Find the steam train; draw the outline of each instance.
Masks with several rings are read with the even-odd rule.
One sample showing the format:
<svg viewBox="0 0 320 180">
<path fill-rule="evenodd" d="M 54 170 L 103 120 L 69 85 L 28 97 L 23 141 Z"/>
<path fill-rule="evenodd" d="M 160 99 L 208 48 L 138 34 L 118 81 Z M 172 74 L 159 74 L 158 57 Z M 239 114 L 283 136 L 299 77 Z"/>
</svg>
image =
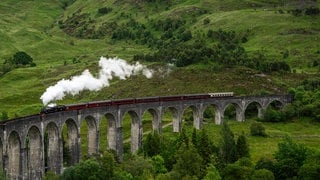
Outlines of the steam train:
<svg viewBox="0 0 320 180">
<path fill-rule="evenodd" d="M 206 99 L 210 98 L 229 97 L 233 97 L 235 93 L 231 92 L 221 92 L 219 93 L 195 94 L 188 95 L 170 96 L 162 96 L 152 97 L 136 98 L 124 99 L 116 100 L 98 101 L 86 103 L 77 104 L 65 105 L 59 105 L 51 107 L 48 106 L 43 108 L 40 113 L 41 114 L 46 114 L 58 112 L 63 111 L 67 111 L 80 110 L 89 108 L 102 107 L 115 106 L 124 105 L 135 104 L 144 103 L 161 102 L 174 101 L 187 100 Z"/>
</svg>

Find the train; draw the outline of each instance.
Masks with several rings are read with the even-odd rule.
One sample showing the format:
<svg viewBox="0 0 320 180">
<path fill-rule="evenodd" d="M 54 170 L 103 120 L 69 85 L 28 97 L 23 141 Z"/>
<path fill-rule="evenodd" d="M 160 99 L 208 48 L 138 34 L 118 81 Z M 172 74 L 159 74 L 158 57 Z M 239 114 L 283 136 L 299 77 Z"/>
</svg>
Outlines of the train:
<svg viewBox="0 0 320 180">
<path fill-rule="evenodd" d="M 231 97 L 235 96 L 233 92 L 220 92 L 218 93 L 194 94 L 187 95 L 165 96 L 157 96 L 153 97 L 135 98 L 123 99 L 115 100 L 97 101 L 91 102 L 78 104 L 62 105 L 51 106 L 47 106 L 41 109 L 40 114 L 42 115 L 47 114 L 64 111 L 83 110 L 83 109 L 99 107 L 106 107 L 113 106 L 126 105 L 143 103 L 162 102 L 188 100 L 206 99 L 211 98 Z"/>
</svg>

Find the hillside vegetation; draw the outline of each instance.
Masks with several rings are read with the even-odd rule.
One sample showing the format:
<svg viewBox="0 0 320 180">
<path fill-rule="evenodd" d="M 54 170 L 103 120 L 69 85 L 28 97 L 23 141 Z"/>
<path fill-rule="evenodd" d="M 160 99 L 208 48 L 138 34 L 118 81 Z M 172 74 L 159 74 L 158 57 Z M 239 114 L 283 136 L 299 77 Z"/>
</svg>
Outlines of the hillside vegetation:
<svg viewBox="0 0 320 180">
<path fill-rule="evenodd" d="M 35 113 L 43 106 L 39 98 L 46 88 L 63 78 L 67 79 L 74 75 L 78 75 L 87 68 L 95 74 L 98 70 L 97 64 L 100 56 L 121 58 L 130 61 L 140 61 L 155 69 L 166 69 L 157 73 L 150 79 L 140 76 L 135 76 L 124 81 L 114 80 L 109 88 L 105 88 L 98 92 L 85 91 L 75 96 L 69 96 L 59 103 L 76 103 L 102 99 L 196 93 L 216 91 L 233 91 L 239 95 L 273 93 L 285 93 L 289 87 L 295 86 L 307 78 L 315 76 L 319 72 L 320 48 L 318 41 L 320 34 L 319 14 L 307 14 L 309 7 L 319 8 L 319 1 L 294 1 L 276 0 L 272 1 L 256 0 L 234 1 L 202 0 L 198 1 L 186 0 L 170 0 L 166 1 L 150 0 L 117 0 L 113 1 L 79 0 L 31 1 L 5 0 L 0 2 L 0 35 L 1 39 L 0 50 L 0 63 L 6 63 L 17 51 L 25 52 L 33 58 L 34 66 L 19 66 L 8 71 L 4 68 L 0 68 L 0 111 L 8 113 L 10 118 Z M 177 66 L 167 70 L 167 63 L 175 64 Z"/>
</svg>

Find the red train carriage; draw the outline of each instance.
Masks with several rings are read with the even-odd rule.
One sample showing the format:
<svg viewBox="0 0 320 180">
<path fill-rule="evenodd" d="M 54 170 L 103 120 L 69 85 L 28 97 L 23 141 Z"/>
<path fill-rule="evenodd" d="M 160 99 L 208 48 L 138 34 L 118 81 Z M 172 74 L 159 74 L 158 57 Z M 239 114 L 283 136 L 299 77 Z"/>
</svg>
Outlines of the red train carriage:
<svg viewBox="0 0 320 180">
<path fill-rule="evenodd" d="M 201 99 L 206 99 L 212 97 L 208 94 L 195 94 L 193 95 L 186 95 L 183 97 L 185 101 L 186 100 Z"/>
<path fill-rule="evenodd" d="M 87 103 L 83 103 L 81 104 L 67 105 L 65 110 L 68 111 L 79 110 L 87 108 Z"/>
<path fill-rule="evenodd" d="M 159 102 L 159 97 L 145 97 L 143 98 L 136 98 L 136 103 L 148 103 L 155 102 Z"/>
<path fill-rule="evenodd" d="M 105 107 L 110 106 L 112 105 L 112 101 L 97 101 L 95 102 L 91 102 L 87 104 L 87 108 L 101 107 Z"/>
<path fill-rule="evenodd" d="M 135 104 L 136 103 L 136 99 L 132 98 L 133 99 L 123 99 L 119 100 L 111 101 L 111 105 L 120 105 Z"/>
<path fill-rule="evenodd" d="M 165 102 L 166 101 L 176 101 L 183 100 L 183 97 L 185 96 L 162 96 L 164 97 L 159 97 L 159 101 Z"/>
</svg>

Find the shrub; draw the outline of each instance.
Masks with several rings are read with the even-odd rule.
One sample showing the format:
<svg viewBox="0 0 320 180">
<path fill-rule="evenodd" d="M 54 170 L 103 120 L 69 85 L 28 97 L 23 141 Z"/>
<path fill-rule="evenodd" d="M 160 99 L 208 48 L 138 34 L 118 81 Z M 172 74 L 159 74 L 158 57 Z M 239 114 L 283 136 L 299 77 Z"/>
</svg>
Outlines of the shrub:
<svg viewBox="0 0 320 180">
<path fill-rule="evenodd" d="M 262 180 L 260 179 L 267 180 L 274 180 L 275 178 L 273 172 L 269 171 L 271 170 L 264 169 L 261 169 L 254 171 L 253 175 L 251 177 L 252 180 Z"/>
<path fill-rule="evenodd" d="M 102 7 L 104 8 L 99 8 L 98 11 L 99 14 L 106 14 L 112 11 L 113 9 L 109 7 Z"/>
<path fill-rule="evenodd" d="M 252 124 L 251 123 L 250 130 L 250 134 L 253 136 L 260 136 L 265 137 L 268 135 L 265 133 L 265 129 L 263 125 L 261 124 L 263 123 L 255 122 Z"/>
</svg>

